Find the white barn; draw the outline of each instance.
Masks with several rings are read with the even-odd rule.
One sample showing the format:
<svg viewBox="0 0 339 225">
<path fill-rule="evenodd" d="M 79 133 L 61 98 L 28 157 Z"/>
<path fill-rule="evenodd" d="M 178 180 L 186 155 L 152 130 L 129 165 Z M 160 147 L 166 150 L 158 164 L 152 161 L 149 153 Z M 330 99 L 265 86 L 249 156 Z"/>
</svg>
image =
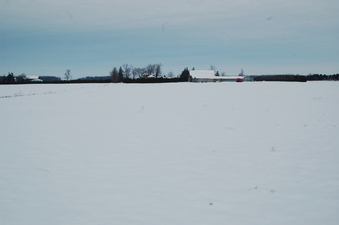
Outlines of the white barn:
<svg viewBox="0 0 339 225">
<path fill-rule="evenodd" d="M 39 79 L 39 76 L 27 76 L 23 77 L 24 80 L 30 82 L 43 82 L 43 80 Z"/>
<path fill-rule="evenodd" d="M 190 75 L 192 78 L 192 82 L 197 82 L 195 83 L 204 82 L 242 82 L 244 77 L 240 76 L 215 76 L 214 71 L 212 70 L 192 70 L 190 71 Z"/>
</svg>

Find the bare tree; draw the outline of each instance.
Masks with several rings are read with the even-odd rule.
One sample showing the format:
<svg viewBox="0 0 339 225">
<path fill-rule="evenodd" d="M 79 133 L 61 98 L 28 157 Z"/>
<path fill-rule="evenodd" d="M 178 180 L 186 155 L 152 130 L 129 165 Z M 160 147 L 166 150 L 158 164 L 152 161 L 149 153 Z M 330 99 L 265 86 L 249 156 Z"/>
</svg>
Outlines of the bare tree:
<svg viewBox="0 0 339 225">
<path fill-rule="evenodd" d="M 137 79 L 136 78 L 138 75 L 138 69 L 140 68 L 132 68 L 132 75 L 133 79 Z"/>
<path fill-rule="evenodd" d="M 167 75 L 168 78 L 171 78 L 175 76 L 173 72 L 171 70 Z"/>
<path fill-rule="evenodd" d="M 66 80 L 68 81 L 72 79 L 71 74 L 71 70 L 70 69 L 66 69 L 66 71 L 64 75 Z"/>
<path fill-rule="evenodd" d="M 124 64 L 122 67 L 124 75 L 125 78 L 129 79 L 131 75 L 132 70 L 132 66 L 128 65 L 129 64 Z"/>
<path fill-rule="evenodd" d="M 133 69 L 132 73 L 134 78 L 136 77 L 141 78 L 146 74 L 146 68 L 133 68 Z"/>
<path fill-rule="evenodd" d="M 240 71 L 239 76 L 244 76 L 244 71 L 245 70 L 241 69 L 241 73 Z"/>
<path fill-rule="evenodd" d="M 140 77 L 145 77 L 143 76 L 147 75 L 147 69 L 145 68 L 140 68 Z"/>
<path fill-rule="evenodd" d="M 146 68 L 147 75 L 151 75 L 155 74 L 155 66 L 156 68 L 155 64 L 149 64 Z"/>
<path fill-rule="evenodd" d="M 134 79 L 139 78 L 143 78 L 153 75 L 157 78 L 162 76 L 162 72 L 161 70 L 162 64 L 160 63 L 158 64 L 148 64 L 146 67 L 142 68 L 133 68 L 133 67 L 126 64 L 123 65 L 124 75 L 127 78 L 129 78 L 132 74 L 133 78 Z"/>
<path fill-rule="evenodd" d="M 216 71 L 216 67 L 214 65 L 210 65 L 210 69 L 214 71 L 215 73 Z"/>
</svg>

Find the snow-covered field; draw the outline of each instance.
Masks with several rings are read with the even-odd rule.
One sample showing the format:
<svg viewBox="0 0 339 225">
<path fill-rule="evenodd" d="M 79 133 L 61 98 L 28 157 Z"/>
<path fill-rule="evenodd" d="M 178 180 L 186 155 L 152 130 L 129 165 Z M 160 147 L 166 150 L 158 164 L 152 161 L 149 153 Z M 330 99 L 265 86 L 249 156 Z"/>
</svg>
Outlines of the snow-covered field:
<svg viewBox="0 0 339 225">
<path fill-rule="evenodd" d="M 290 224 L 339 224 L 339 82 L 276 83 L 272 82 L 251 82 L 247 83 L 211 83 L 199 84 L 189 83 L 167 84 L 84 84 L 53 85 L 43 84 L 0 86 L 0 224 L 64 224 L 143 224 L 147 225 L 182 224 L 207 225 Z"/>
</svg>

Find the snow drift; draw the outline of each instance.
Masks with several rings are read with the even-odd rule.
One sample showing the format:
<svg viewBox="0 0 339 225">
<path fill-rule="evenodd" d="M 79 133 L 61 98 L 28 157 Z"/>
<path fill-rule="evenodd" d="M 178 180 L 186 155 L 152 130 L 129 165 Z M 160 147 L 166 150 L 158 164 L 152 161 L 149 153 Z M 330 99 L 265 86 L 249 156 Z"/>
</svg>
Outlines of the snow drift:
<svg viewBox="0 0 339 225">
<path fill-rule="evenodd" d="M 249 83 L 173 84 L 101 84 L 51 85 L 43 84 L 0 86 L 1 123 L 0 178 L 0 224 L 201 224 L 337 224 L 339 220 L 339 150 L 339 116 L 338 82 L 276 83 Z"/>
</svg>

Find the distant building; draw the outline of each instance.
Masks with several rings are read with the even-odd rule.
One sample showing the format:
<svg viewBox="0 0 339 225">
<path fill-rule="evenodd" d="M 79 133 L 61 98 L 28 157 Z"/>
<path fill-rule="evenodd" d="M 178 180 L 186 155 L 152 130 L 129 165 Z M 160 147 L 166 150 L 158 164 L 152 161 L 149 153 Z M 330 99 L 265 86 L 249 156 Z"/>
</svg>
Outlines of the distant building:
<svg viewBox="0 0 339 225">
<path fill-rule="evenodd" d="M 44 82 L 56 82 L 61 81 L 61 78 L 60 77 L 52 76 L 39 76 L 38 79 L 42 80 Z"/>
<path fill-rule="evenodd" d="M 250 82 L 254 81 L 254 77 L 252 76 L 244 76 L 243 79 L 244 82 Z"/>
<path fill-rule="evenodd" d="M 29 82 L 43 82 L 43 80 L 39 79 L 39 76 L 25 76 L 23 77 L 24 81 Z"/>
<path fill-rule="evenodd" d="M 192 82 L 198 83 L 205 82 L 241 82 L 246 80 L 244 79 L 247 79 L 246 81 L 250 81 L 247 78 L 248 77 L 238 76 L 215 76 L 214 71 L 212 70 L 192 70 L 190 71 L 190 75 L 192 78 Z"/>
<path fill-rule="evenodd" d="M 149 78 L 155 78 L 155 75 L 153 74 L 148 75 L 150 74 L 144 74 L 146 75 L 142 75 L 142 78 L 146 79 Z"/>
</svg>

